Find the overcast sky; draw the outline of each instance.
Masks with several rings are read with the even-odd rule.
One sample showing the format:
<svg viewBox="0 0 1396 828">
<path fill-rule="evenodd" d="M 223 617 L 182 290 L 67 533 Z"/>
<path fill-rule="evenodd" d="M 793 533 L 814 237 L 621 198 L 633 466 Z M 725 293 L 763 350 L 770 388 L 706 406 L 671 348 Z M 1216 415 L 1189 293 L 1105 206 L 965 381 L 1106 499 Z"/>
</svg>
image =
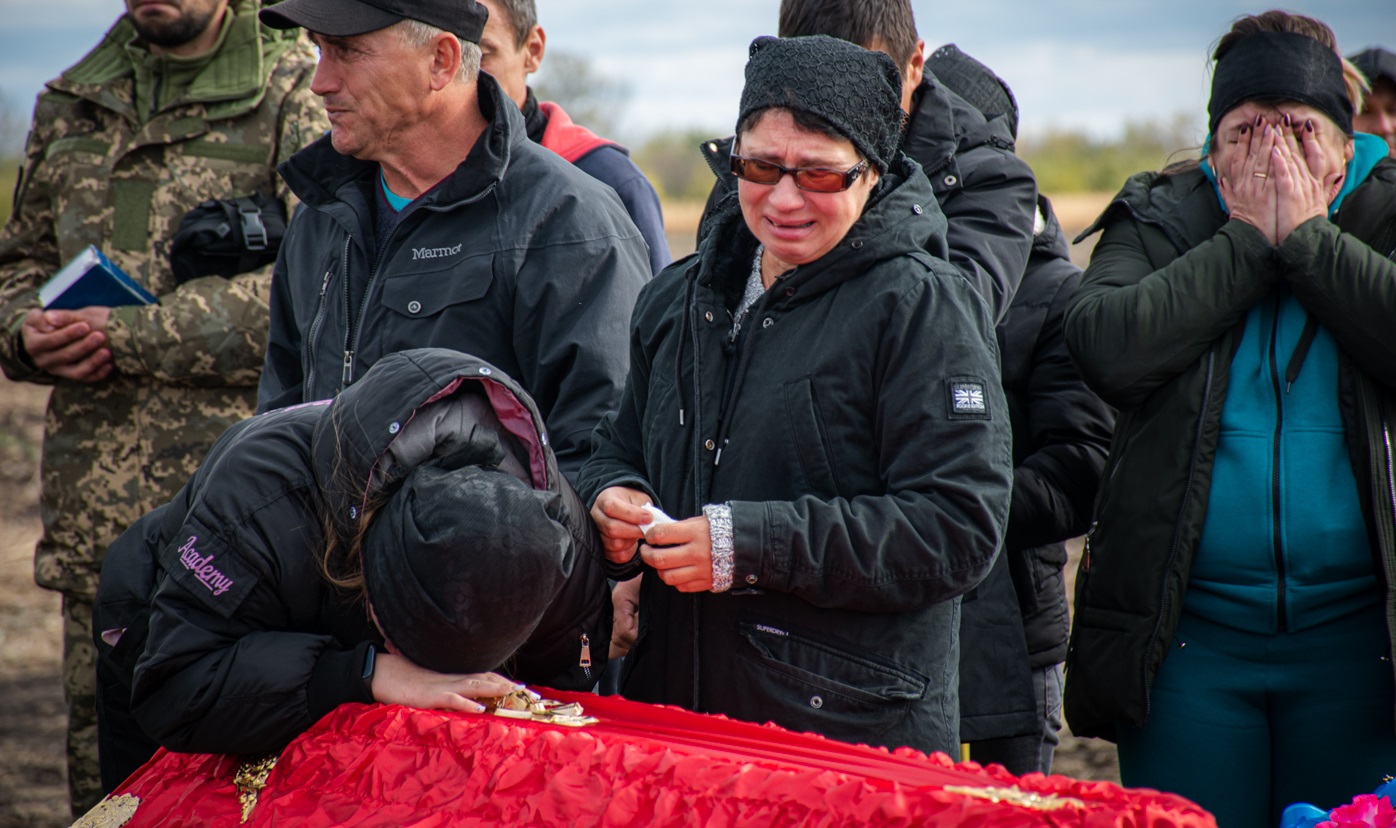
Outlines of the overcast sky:
<svg viewBox="0 0 1396 828">
<path fill-rule="evenodd" d="M 993 68 L 1012 85 L 1022 110 L 1021 125 L 1025 134 L 1050 126 L 1079 127 L 1104 135 L 1116 133 L 1128 119 L 1165 118 L 1184 112 L 1202 123 L 1207 95 L 1209 47 L 1236 16 L 1270 9 L 1275 3 L 1236 0 L 913 0 L 918 27 L 930 50 L 949 41 Z M 572 0 L 538 0 L 539 15 L 551 48 L 588 56 L 602 74 L 627 83 L 631 93 L 625 112 L 618 119 L 622 139 L 634 141 L 661 129 L 696 127 L 716 132 L 731 131 L 748 43 L 756 35 L 775 34 L 778 0 L 613 0 L 605 4 Z M 40 86 L 90 49 L 123 8 L 121 0 L 0 0 L 0 98 L 27 113 Z M 1283 8 L 1316 16 L 1333 26 L 1346 53 L 1378 43 L 1396 47 L 1396 0 L 1291 0 Z"/>
</svg>

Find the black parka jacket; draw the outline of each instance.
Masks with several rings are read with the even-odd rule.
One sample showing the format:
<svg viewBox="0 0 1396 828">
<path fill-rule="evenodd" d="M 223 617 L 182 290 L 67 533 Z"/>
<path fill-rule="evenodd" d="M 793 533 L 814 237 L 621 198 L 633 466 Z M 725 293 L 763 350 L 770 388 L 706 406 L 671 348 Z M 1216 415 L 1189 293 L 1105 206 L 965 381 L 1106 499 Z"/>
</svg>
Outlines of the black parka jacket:
<svg viewBox="0 0 1396 828">
<path fill-rule="evenodd" d="M 1282 283 L 1334 337 L 1340 347 L 1339 402 L 1369 537 L 1390 605 L 1396 570 L 1396 490 L 1393 486 L 1393 428 L 1396 424 L 1396 262 L 1396 161 L 1386 159 L 1345 199 L 1333 220 L 1311 218 L 1275 248 L 1252 225 L 1225 217 L 1211 184 L 1197 168 L 1135 175 L 1089 232 L 1105 230 L 1067 314 L 1067 343 L 1089 385 L 1120 411 L 1107 468 L 1077 577 L 1073 629 L 1067 662 L 1065 713 L 1075 735 L 1113 738 L 1117 721 L 1142 726 L 1150 712 L 1150 687 L 1175 632 L 1194 555 L 1203 528 L 1230 368 L 1247 312 Z"/>
<path fill-rule="evenodd" d="M 1011 483 L 1009 431 L 989 313 L 982 299 L 944 260 L 944 222 L 920 166 L 901 155 L 862 217 L 831 252 L 790 272 L 753 306 L 738 342 L 730 344 L 731 314 L 751 270 L 756 243 L 734 202 L 719 217 L 698 253 L 672 265 L 641 293 L 632 324 L 631 368 L 619 410 L 597 426 L 595 453 L 579 477 L 579 491 L 589 502 L 610 485 L 642 489 L 677 520 L 700 514 L 705 503 L 730 503 L 734 528 L 734 588 L 726 593 L 682 594 L 646 571 L 641 587 L 640 632 L 621 683 L 625 696 L 819 733 L 845 741 L 952 751 L 958 747 L 958 599 L 987 573 L 1003 536 Z"/>
<path fill-rule="evenodd" d="M 614 407 L 626 372 L 626 324 L 639 289 L 651 276 L 647 247 L 613 190 L 528 139 L 520 111 L 487 74 L 479 76 L 479 104 L 489 126 L 454 174 L 415 201 L 388 239 L 374 239 L 373 202 L 379 183 L 379 165 L 336 153 L 327 135 L 277 168 L 302 203 L 290 225 L 273 274 L 269 342 L 258 394 L 258 412 L 334 396 L 386 354 L 411 348 L 444 347 L 480 356 L 516 378 L 538 402 L 564 473 L 573 474 L 588 454 L 590 432 L 602 415 Z"/>
<path fill-rule="evenodd" d="M 1014 137 L 1007 115 L 987 116 L 938 81 L 929 69 L 913 97 L 912 111 L 902 139 L 901 151 L 922 166 L 946 221 L 946 249 L 941 253 L 984 298 L 995 321 L 1002 319 L 1021 280 L 1032 246 L 1037 187 L 1031 168 L 1013 153 Z M 700 148 L 718 179 L 708 201 L 705 220 L 700 228 L 700 242 L 721 200 L 736 191 L 737 180 L 729 170 L 733 138 L 705 142 Z"/>
<path fill-rule="evenodd" d="M 1082 535 L 1088 528 L 1112 433 L 1113 412 L 1086 387 L 1067 350 L 1063 330 L 1066 308 L 1080 280 L 1081 270 L 1071 262 L 1065 236 L 1046 198 L 1038 197 L 1045 225 L 1035 238 L 1032 257 L 1007 315 L 995 327 L 1003 363 L 1002 377 L 1013 431 L 1014 483 L 1005 547 L 990 576 L 962 602 L 961 735 L 966 742 L 1039 732 L 1041 724 L 1029 671 L 1060 663 L 1066 656 L 1069 620 L 1064 574 L 1067 557 L 1064 540 Z"/>
<path fill-rule="evenodd" d="M 178 751 L 250 754 L 277 751 L 339 703 L 372 701 L 361 679 L 366 646 L 382 639 L 368 621 L 363 599 L 332 588 L 318 570 L 318 557 L 326 542 L 325 518 L 331 515 L 342 538 L 355 529 L 360 504 L 383 477 L 374 470 L 390 444 L 419 407 L 450 393 L 487 394 L 499 422 L 470 425 L 471 434 L 485 431 L 531 471 L 534 487 L 557 492 L 556 519 L 572 529 L 571 574 L 538 627 L 503 671 L 523 681 L 576 690 L 589 690 L 604 663 L 611 624 L 611 606 L 595 526 L 556 466 L 536 405 L 512 379 L 480 359 L 441 349 L 424 349 L 386 356 L 368 381 L 356 384 L 333 401 L 298 406 L 251 418 L 229 429 L 174 501 L 142 519 L 109 549 L 95 620 L 103 689 L 103 713 L 122 714 L 121 679 L 135 666 L 130 708 L 137 728 L 160 744 Z M 592 644 L 589 667 L 582 665 L 583 636 Z M 114 648 L 102 633 L 125 628 Z M 439 433 L 437 446 L 462 438 L 458 433 Z M 519 440 L 498 439 L 499 423 Z"/>
</svg>

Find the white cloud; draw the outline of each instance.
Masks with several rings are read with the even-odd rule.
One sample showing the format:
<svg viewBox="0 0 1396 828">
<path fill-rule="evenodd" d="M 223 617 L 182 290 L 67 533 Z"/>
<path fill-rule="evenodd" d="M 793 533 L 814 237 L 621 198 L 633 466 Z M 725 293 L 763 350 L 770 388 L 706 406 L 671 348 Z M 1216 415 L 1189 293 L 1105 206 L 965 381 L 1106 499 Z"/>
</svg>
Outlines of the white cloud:
<svg viewBox="0 0 1396 828">
<path fill-rule="evenodd" d="M 1194 113 L 1202 120 L 1207 93 L 1206 52 L 1235 16 L 1273 7 L 1274 0 L 1129 0 L 912 0 L 917 23 L 930 48 L 952 41 L 993 68 L 1013 86 L 1023 111 L 1023 129 L 1029 131 L 1049 125 L 1083 127 L 1097 133 L 1116 133 L 1126 120 Z M 632 91 L 619 138 L 630 140 L 661 129 L 694 127 L 719 132 L 731 129 L 741 88 L 747 46 L 754 36 L 775 31 L 779 0 L 709 0 L 703 4 L 670 0 L 613 0 L 605 5 L 565 0 L 538 0 L 539 16 L 553 48 L 589 57 L 602 74 L 625 82 Z M 42 83 L 82 56 L 121 10 L 121 0 L 0 0 L 0 96 L 27 110 Z M 1396 46 L 1391 0 L 1288 0 L 1285 7 L 1317 16 L 1332 24 L 1348 52 L 1381 40 Z"/>
</svg>

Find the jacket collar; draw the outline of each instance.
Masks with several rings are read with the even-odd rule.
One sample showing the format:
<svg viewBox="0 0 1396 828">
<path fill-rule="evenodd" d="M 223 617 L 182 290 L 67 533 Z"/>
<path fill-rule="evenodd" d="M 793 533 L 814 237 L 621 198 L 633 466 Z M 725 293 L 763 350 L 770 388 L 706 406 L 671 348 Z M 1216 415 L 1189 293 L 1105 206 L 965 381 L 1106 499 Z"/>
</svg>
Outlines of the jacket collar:
<svg viewBox="0 0 1396 828">
<path fill-rule="evenodd" d="M 528 142 L 523 116 L 516 105 L 506 97 L 492 77 L 482 71 L 478 80 L 478 99 L 481 112 L 488 122 L 485 131 L 452 174 L 421 197 L 420 206 L 438 209 L 450 209 L 462 203 L 478 199 L 498 185 L 506 173 L 515 148 Z M 331 135 L 327 134 L 279 165 L 278 172 L 300 200 L 313 207 L 329 208 L 346 199 L 344 189 L 352 186 L 369 195 L 378 184 L 379 164 L 341 154 L 333 148 Z"/>
<path fill-rule="evenodd" d="M 992 144 L 1003 149 L 1011 149 L 1015 142 L 1006 114 L 1001 114 L 988 118 L 969 102 L 945 86 L 927 69 L 924 73 L 922 82 L 913 95 L 912 111 L 905 130 L 901 147 L 909 156 L 923 162 L 928 176 L 932 176 L 958 153 L 986 144 Z"/>
<path fill-rule="evenodd" d="M 1074 239 L 1078 243 L 1117 219 L 1128 216 L 1139 222 L 1159 227 L 1181 253 L 1210 238 L 1226 220 L 1209 182 L 1196 162 L 1186 162 L 1159 172 L 1144 172 L 1131 177 L 1095 222 Z"/>
<path fill-rule="evenodd" d="M 545 101 L 539 104 L 539 110 L 546 119 L 546 126 L 538 143 L 574 164 L 581 160 L 592 152 L 603 147 L 613 147 L 628 155 L 628 150 L 619 144 L 596 135 L 587 128 L 573 122 L 566 112 L 557 103 Z"/>
<path fill-rule="evenodd" d="M 259 0 L 235 0 L 228 6 L 234 17 L 215 57 L 191 83 L 184 102 L 205 105 L 208 119 L 233 117 L 255 107 L 265 95 L 267 76 L 275 62 L 296 43 L 298 31 L 281 32 L 261 26 L 257 19 Z M 135 72 L 125 48 L 138 36 L 128 14 L 122 15 L 91 52 L 47 86 L 52 90 L 77 96 L 133 119 L 135 115 L 129 88 Z"/>
<path fill-rule="evenodd" d="M 952 110 L 949 91 L 937 81 L 930 70 L 926 70 L 921 83 L 913 94 L 912 110 L 903 135 L 902 150 L 912 157 L 928 161 L 927 170 L 934 171 L 953 156 L 957 148 L 955 132 L 955 116 Z"/>
<path fill-rule="evenodd" d="M 1057 258 L 1070 260 L 1070 249 L 1063 230 L 1047 197 L 1039 193 L 1037 201 L 1037 211 L 1043 223 L 1041 231 L 1034 234 L 1032 249 L 1032 255 L 1044 258 Z"/>
</svg>

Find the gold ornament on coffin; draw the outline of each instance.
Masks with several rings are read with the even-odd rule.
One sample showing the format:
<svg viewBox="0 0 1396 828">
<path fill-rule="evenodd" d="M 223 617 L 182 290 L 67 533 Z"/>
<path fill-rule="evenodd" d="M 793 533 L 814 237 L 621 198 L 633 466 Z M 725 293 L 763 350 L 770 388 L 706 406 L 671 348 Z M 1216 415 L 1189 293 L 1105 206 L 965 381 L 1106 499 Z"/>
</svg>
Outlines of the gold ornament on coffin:
<svg viewBox="0 0 1396 828">
<path fill-rule="evenodd" d="M 488 712 L 501 717 L 535 721 L 570 727 L 580 727 L 597 723 L 598 719 L 584 715 L 582 707 L 579 703 L 564 703 L 554 700 L 546 699 L 527 689 L 521 689 L 500 698 L 481 700 Z"/>
<path fill-rule="evenodd" d="M 138 797 L 130 794 L 124 794 L 117 797 L 104 799 L 74 823 L 72 828 L 119 828 L 129 823 L 136 813 L 141 801 Z"/>
<path fill-rule="evenodd" d="M 241 805 L 241 816 L 240 823 L 247 823 L 257 803 L 260 791 L 266 787 L 267 781 L 279 758 L 276 754 L 245 761 L 234 774 L 234 783 L 237 789 L 239 801 Z"/>
<path fill-rule="evenodd" d="M 944 790 L 951 793 L 987 800 L 994 803 L 1006 803 L 1043 811 L 1059 810 L 1065 808 L 1085 808 L 1087 803 L 1075 798 L 1021 791 L 1018 787 L 1004 788 L 980 788 L 961 786 L 946 786 Z"/>
</svg>

